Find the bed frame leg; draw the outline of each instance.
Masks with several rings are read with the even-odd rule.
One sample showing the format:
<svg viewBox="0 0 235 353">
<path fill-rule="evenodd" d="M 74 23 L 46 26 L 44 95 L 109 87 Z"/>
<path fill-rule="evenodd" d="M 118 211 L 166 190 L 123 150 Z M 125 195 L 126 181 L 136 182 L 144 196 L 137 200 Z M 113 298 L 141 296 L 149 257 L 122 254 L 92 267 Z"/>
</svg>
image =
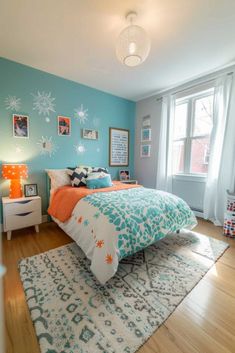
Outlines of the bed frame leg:
<svg viewBox="0 0 235 353">
<path fill-rule="evenodd" d="M 178 234 L 180 234 L 180 229 L 179 229 L 175 232 Z"/>
</svg>

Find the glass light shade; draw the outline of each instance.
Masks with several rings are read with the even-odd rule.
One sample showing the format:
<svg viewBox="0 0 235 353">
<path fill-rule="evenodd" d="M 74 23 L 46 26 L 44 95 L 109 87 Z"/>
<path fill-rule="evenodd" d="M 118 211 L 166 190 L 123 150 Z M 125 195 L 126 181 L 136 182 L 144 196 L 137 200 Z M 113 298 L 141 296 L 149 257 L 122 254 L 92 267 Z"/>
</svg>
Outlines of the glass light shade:
<svg viewBox="0 0 235 353">
<path fill-rule="evenodd" d="M 150 50 L 150 41 L 146 33 L 142 27 L 135 25 L 130 25 L 123 30 L 120 34 L 117 41 L 116 49 L 116 53 L 119 60 L 124 64 L 128 66 L 136 66 L 144 62 L 148 55 Z"/>
</svg>

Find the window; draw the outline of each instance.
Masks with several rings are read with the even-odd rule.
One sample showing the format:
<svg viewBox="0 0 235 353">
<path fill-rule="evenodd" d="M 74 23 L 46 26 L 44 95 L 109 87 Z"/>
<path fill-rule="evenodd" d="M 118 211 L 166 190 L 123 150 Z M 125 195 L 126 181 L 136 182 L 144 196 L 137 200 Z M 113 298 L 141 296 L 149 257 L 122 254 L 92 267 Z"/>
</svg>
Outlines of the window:
<svg viewBox="0 0 235 353">
<path fill-rule="evenodd" d="M 178 99 L 175 102 L 175 112 L 173 128 L 173 174 L 207 174 L 208 170 L 208 164 L 210 156 L 210 136 L 213 125 L 213 111 L 214 89 L 210 89 L 196 94 Z"/>
</svg>

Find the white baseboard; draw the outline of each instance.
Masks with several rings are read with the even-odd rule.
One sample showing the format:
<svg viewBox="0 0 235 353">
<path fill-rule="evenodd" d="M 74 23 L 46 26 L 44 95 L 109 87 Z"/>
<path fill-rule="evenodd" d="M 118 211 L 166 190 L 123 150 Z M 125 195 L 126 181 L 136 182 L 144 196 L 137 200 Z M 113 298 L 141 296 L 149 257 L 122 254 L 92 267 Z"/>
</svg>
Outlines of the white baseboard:
<svg viewBox="0 0 235 353">
<path fill-rule="evenodd" d="M 42 223 L 44 223 L 48 222 L 48 215 L 42 215 Z"/>
<path fill-rule="evenodd" d="M 194 213 L 196 217 L 203 218 L 204 218 L 204 213 L 202 212 L 193 210 Z"/>
</svg>

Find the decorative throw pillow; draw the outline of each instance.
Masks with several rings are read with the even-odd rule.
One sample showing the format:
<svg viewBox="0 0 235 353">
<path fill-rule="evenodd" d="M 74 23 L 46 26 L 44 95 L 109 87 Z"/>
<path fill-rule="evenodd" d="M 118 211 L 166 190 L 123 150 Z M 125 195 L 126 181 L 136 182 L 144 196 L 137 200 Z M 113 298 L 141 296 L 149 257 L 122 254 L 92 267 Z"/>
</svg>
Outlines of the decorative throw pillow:
<svg viewBox="0 0 235 353">
<path fill-rule="evenodd" d="M 86 181 L 88 180 L 100 178 L 107 176 L 107 174 L 103 172 L 92 172 L 90 173 L 89 173 L 87 178 Z"/>
<path fill-rule="evenodd" d="M 111 187 L 113 185 L 112 183 L 110 174 L 107 174 L 103 177 L 101 177 L 92 179 L 88 179 L 86 180 L 87 186 L 87 188 L 91 189 L 95 189 Z"/>
<path fill-rule="evenodd" d="M 98 172 L 102 172 L 108 174 L 109 174 L 109 172 L 107 168 L 101 167 L 92 167 L 92 172 L 95 172 L 93 173 Z"/>
<path fill-rule="evenodd" d="M 51 191 L 53 191 L 59 187 L 66 185 L 71 185 L 71 180 L 67 172 L 67 169 L 47 169 L 45 170 L 49 177 L 51 182 Z"/>
<path fill-rule="evenodd" d="M 72 168 L 67 168 L 67 172 L 71 179 L 72 186 L 78 187 L 81 186 L 86 186 L 86 179 L 89 173 L 91 173 L 92 169 L 91 167 L 87 166 L 78 166 L 80 167 Z"/>
</svg>

